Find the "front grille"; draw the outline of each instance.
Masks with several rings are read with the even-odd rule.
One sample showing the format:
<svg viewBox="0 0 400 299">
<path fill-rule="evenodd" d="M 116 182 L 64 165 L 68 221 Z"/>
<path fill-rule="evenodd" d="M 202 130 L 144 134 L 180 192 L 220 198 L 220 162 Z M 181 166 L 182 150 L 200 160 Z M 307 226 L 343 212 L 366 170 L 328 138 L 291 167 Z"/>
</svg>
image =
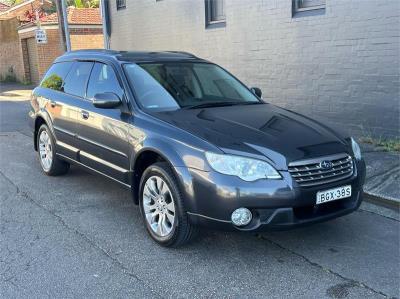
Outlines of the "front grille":
<svg viewBox="0 0 400 299">
<path fill-rule="evenodd" d="M 299 161 L 292 162 L 288 164 L 288 169 L 291 175 L 299 185 L 305 187 L 319 185 L 337 181 L 350 177 L 353 173 L 353 161 L 350 155 L 344 153 L 340 154 Z M 332 162 L 332 167 L 329 169 L 324 169 L 319 165 L 323 161 L 328 161 Z"/>
</svg>

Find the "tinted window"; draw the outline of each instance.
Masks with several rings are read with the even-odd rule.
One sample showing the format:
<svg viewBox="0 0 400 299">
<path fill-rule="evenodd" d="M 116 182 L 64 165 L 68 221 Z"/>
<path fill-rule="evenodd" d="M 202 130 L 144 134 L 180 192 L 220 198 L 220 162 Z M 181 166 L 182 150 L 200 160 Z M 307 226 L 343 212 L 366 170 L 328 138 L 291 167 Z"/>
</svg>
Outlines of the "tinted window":
<svg viewBox="0 0 400 299">
<path fill-rule="evenodd" d="M 216 65 L 207 63 L 167 62 L 169 63 L 145 63 L 137 65 L 129 64 L 125 66 L 128 77 L 137 95 L 139 101 L 144 107 L 155 109 L 175 107 L 187 107 L 206 104 L 221 104 L 225 103 L 234 104 L 259 103 L 259 100 L 241 83 L 224 70 Z"/>
<path fill-rule="evenodd" d="M 180 107 L 175 100 L 165 88 L 155 79 L 151 75 L 138 65 L 132 64 L 126 65 L 126 70 L 127 76 L 135 92 L 136 96 L 141 104 L 146 108 L 155 109 L 160 108 L 164 109 L 173 108 L 175 109 Z"/>
<path fill-rule="evenodd" d="M 64 88 L 64 92 L 70 94 L 81 97 L 85 97 L 86 86 L 90 73 L 93 63 L 91 62 L 75 62 L 72 67 L 65 80 Z"/>
<path fill-rule="evenodd" d="M 123 93 L 122 89 L 119 83 L 115 73 L 111 66 L 105 64 L 99 63 L 95 63 L 90 78 L 87 91 L 87 98 L 93 98 L 95 94 L 100 93 L 108 92 L 112 92 L 122 97 Z"/>
<path fill-rule="evenodd" d="M 74 62 L 63 62 L 59 63 L 56 63 L 51 66 L 47 72 L 41 83 L 41 87 L 48 88 L 56 90 L 61 91 L 64 83 L 65 78 L 67 75 L 73 63 Z"/>
</svg>

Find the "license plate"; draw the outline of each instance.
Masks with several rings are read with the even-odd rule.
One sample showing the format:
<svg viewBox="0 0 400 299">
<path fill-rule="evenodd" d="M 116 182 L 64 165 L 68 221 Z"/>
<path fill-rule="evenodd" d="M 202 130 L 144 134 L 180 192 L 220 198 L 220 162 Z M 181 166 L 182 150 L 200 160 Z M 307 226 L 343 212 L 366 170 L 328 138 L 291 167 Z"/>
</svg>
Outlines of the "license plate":
<svg viewBox="0 0 400 299">
<path fill-rule="evenodd" d="M 320 204 L 340 199 L 350 197 L 352 192 L 351 185 L 346 185 L 348 186 L 344 186 L 327 190 L 317 192 L 316 199 L 316 204 Z"/>
</svg>

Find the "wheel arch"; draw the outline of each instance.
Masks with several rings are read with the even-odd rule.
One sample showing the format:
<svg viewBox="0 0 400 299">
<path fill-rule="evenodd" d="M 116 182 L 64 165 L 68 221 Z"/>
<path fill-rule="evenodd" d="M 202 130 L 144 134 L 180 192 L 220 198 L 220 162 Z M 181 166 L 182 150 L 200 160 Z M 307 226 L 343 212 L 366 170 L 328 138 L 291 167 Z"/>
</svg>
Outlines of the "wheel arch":
<svg viewBox="0 0 400 299">
<path fill-rule="evenodd" d="M 141 178 L 146 168 L 155 163 L 160 162 L 164 162 L 168 164 L 173 172 L 177 179 L 177 174 L 175 170 L 175 166 L 183 166 L 184 164 L 182 160 L 176 152 L 171 149 L 164 146 L 160 147 L 152 145 L 153 146 L 144 147 L 137 152 L 132 160 L 131 170 L 132 172 L 132 181 L 131 188 L 134 202 L 137 204 L 139 203 L 139 187 Z M 161 152 L 160 148 L 164 149 Z"/>
<path fill-rule="evenodd" d="M 55 136 L 53 127 L 52 126 L 51 118 L 50 117 L 47 112 L 43 113 L 38 113 L 36 116 L 34 123 L 34 148 L 37 152 L 37 136 L 39 129 L 41 125 L 46 124 L 51 132 L 53 133 L 53 136 Z"/>
<path fill-rule="evenodd" d="M 37 143 L 37 136 L 39 129 L 43 124 L 47 124 L 46 120 L 41 116 L 39 116 L 35 119 L 34 128 L 34 148 L 36 152 L 38 150 Z"/>
</svg>

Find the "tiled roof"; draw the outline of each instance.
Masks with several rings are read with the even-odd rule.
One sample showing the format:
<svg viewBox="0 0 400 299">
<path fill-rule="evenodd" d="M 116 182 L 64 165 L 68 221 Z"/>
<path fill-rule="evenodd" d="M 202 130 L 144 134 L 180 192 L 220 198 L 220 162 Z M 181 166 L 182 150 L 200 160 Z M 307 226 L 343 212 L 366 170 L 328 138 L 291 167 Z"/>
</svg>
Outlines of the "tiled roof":
<svg viewBox="0 0 400 299">
<path fill-rule="evenodd" d="M 0 12 L 1 12 L 5 11 L 9 9 L 9 6 L 6 4 L 0 2 Z"/>
<path fill-rule="evenodd" d="M 68 23 L 71 24 L 102 24 L 101 14 L 100 13 L 100 9 L 98 8 L 82 8 L 68 7 Z M 53 13 L 44 17 L 41 21 L 43 22 L 41 23 L 58 23 L 58 18 L 57 13 Z"/>
<path fill-rule="evenodd" d="M 53 5 L 51 1 L 49 0 L 26 0 L 22 2 L 21 3 L 10 6 L 3 10 L 0 7 L 0 20 L 4 20 L 9 19 L 16 17 L 17 17 L 22 21 L 24 21 L 25 17 L 26 11 L 31 11 L 40 8 L 48 8 L 52 6 Z"/>
</svg>

